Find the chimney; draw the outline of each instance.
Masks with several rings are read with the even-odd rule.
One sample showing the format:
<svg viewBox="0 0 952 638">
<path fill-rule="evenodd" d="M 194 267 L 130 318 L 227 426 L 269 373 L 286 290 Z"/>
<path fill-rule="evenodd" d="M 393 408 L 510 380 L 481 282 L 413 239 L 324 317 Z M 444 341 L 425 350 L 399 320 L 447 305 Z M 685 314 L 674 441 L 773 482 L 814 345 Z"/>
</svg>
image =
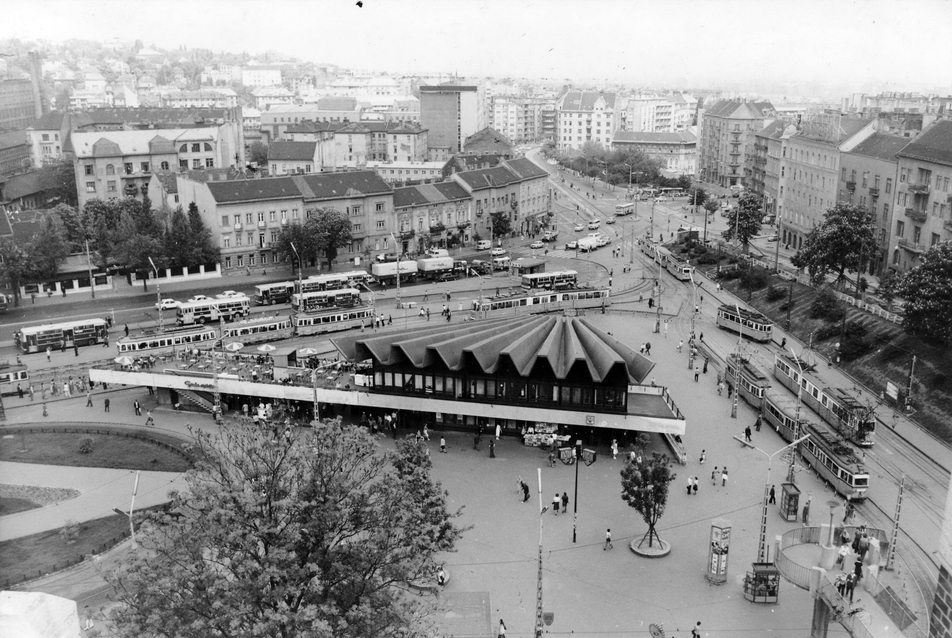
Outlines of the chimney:
<svg viewBox="0 0 952 638">
<path fill-rule="evenodd" d="M 34 115 L 36 119 L 41 118 L 45 111 L 44 107 L 41 96 L 40 87 L 40 79 L 42 76 L 39 59 L 36 51 L 30 51 L 28 55 L 30 60 L 30 75 L 34 106 Z"/>
</svg>

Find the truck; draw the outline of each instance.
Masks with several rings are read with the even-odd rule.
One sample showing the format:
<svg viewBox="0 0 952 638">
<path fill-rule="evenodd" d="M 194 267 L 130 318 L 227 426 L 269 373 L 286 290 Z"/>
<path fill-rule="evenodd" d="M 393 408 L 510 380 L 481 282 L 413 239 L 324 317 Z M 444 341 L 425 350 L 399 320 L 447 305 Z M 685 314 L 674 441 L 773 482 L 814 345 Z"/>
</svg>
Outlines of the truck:
<svg viewBox="0 0 952 638">
<path fill-rule="evenodd" d="M 598 238 L 589 236 L 578 239 L 578 250 L 581 252 L 589 252 L 593 251 L 599 247 Z"/>
<path fill-rule="evenodd" d="M 430 279 L 434 279 L 446 272 L 452 272 L 454 267 L 454 260 L 450 257 L 435 257 L 431 258 L 422 258 L 417 260 L 416 265 L 420 276 Z"/>
<path fill-rule="evenodd" d="M 399 265 L 399 271 L 401 282 L 410 282 L 415 280 L 418 275 L 418 271 L 417 262 L 410 260 L 404 260 L 399 262 L 393 261 L 394 262 L 373 263 L 371 267 L 371 273 L 376 280 L 381 285 L 390 285 L 395 284 Z"/>
<path fill-rule="evenodd" d="M 553 242 L 557 241 L 558 236 L 558 232 L 554 230 L 549 230 L 544 232 L 542 239 L 543 242 Z"/>
</svg>

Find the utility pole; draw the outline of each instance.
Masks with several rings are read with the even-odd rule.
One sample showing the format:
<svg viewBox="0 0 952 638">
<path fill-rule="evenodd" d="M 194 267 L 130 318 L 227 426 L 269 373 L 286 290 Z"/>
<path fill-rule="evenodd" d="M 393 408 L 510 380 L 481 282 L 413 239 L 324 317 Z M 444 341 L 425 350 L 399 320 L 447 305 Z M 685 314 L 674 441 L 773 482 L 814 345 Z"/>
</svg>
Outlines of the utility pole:
<svg viewBox="0 0 952 638">
<path fill-rule="evenodd" d="M 889 554 L 884 570 L 891 571 L 893 567 L 896 550 L 896 545 L 898 540 L 899 524 L 901 508 L 904 492 L 904 488 L 905 474 L 903 473 L 901 478 L 893 522 L 893 527 L 890 540 Z"/>
<path fill-rule="evenodd" d="M 775 250 L 775 262 L 774 266 L 775 272 L 779 272 L 779 249 L 781 241 L 782 219 L 778 217 L 777 240 Z"/>
<path fill-rule="evenodd" d="M 907 388 L 906 405 L 907 407 L 911 405 L 911 400 L 913 385 L 914 375 L 914 371 L 917 359 L 915 355 L 913 355 Z"/>
<path fill-rule="evenodd" d="M 85 249 L 87 260 L 87 266 L 91 289 L 91 295 L 94 300 L 96 296 L 95 293 L 95 280 L 93 276 L 90 256 L 88 238 L 85 241 Z"/>
</svg>

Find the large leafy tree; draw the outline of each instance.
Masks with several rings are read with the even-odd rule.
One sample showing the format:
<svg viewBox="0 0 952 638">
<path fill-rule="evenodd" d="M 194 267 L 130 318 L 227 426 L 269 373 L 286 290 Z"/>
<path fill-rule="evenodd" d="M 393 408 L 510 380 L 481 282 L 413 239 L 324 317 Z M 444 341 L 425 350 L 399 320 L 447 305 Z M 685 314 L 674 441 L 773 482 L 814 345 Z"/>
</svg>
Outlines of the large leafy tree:
<svg viewBox="0 0 952 638">
<path fill-rule="evenodd" d="M 147 273 L 152 271 L 152 262 L 158 267 L 164 260 L 164 230 L 155 217 L 148 200 L 140 202 L 132 197 L 117 201 L 120 212 L 120 221 L 115 236 L 115 256 L 120 262 L 138 272 Z M 147 290 L 148 277 L 143 277 L 143 289 Z"/>
<path fill-rule="evenodd" d="M 168 227 L 164 237 L 164 256 L 170 266 L 187 266 L 191 264 L 193 259 L 192 230 L 184 211 L 181 206 L 177 206 L 172 212 Z"/>
<path fill-rule="evenodd" d="M 19 306 L 20 295 L 19 291 L 21 286 L 30 280 L 34 271 L 33 264 L 28 246 L 18 242 L 10 237 L 0 238 L 0 276 L 9 284 L 13 291 L 14 305 Z"/>
<path fill-rule="evenodd" d="M 728 217 L 728 227 L 721 235 L 728 241 L 734 240 L 735 235 L 747 252 L 750 240 L 760 231 L 764 216 L 762 201 L 759 197 L 750 193 L 744 193 L 739 199 L 737 209 L 734 214 Z"/>
<path fill-rule="evenodd" d="M 670 463 L 667 455 L 655 453 L 641 464 L 633 463 L 626 465 L 621 472 L 622 492 L 622 499 L 642 516 L 649 528 L 640 544 L 647 540 L 650 548 L 656 538 L 660 544 L 661 540 L 656 530 L 656 525 L 664 513 L 668 497 L 669 485 L 675 478 L 670 469 Z"/>
<path fill-rule="evenodd" d="M 192 260 L 192 265 L 214 263 L 220 261 L 220 249 L 216 244 L 212 236 L 211 230 L 205 225 L 198 208 L 195 202 L 190 202 L 188 209 L 188 223 L 191 230 Z"/>
<path fill-rule="evenodd" d="M 255 141 L 250 146 L 248 160 L 259 166 L 267 166 L 268 160 L 268 153 L 269 149 L 267 144 L 259 141 Z"/>
<path fill-rule="evenodd" d="M 10 285 L 13 291 L 14 305 L 18 307 L 20 299 L 19 289 L 22 285 L 31 281 L 49 279 L 55 276 L 59 267 L 69 255 L 69 247 L 60 221 L 57 216 L 49 215 L 45 221 L 41 230 L 25 241 L 9 238 L 0 239 L 0 277 Z"/>
<path fill-rule="evenodd" d="M 688 193 L 688 204 L 695 207 L 695 211 L 697 211 L 699 207 L 705 207 L 705 205 L 708 201 L 709 195 L 703 187 L 699 186 L 694 186 L 689 188 Z M 715 210 L 716 208 L 716 202 L 715 204 Z"/>
<path fill-rule="evenodd" d="M 328 270 L 333 270 L 333 261 L 337 258 L 339 249 L 349 246 L 353 242 L 351 222 L 345 215 L 334 209 L 320 209 L 306 222 L 305 226 L 310 228 L 314 236 L 317 250 L 324 255 L 327 262 Z"/>
<path fill-rule="evenodd" d="M 821 224 L 811 230 L 802 248 L 792 259 L 792 263 L 799 268 L 807 268 L 814 286 L 822 284 L 830 273 L 835 273 L 837 282 L 843 281 L 846 270 L 858 270 L 862 267 L 860 261 L 870 259 L 876 250 L 875 230 L 873 217 L 865 207 L 842 203 L 838 203 L 827 211 Z"/>
<path fill-rule="evenodd" d="M 909 333 L 922 336 L 944 345 L 952 344 L 952 242 L 943 242 L 933 247 L 923 255 L 919 264 L 904 276 L 898 288 L 898 293 L 905 301 L 904 308 L 903 327 Z"/>
<path fill-rule="evenodd" d="M 119 199 L 113 198 L 107 200 L 93 199 L 86 202 L 79 217 L 78 226 L 91 238 L 91 247 L 95 247 L 99 267 L 105 269 L 113 260 L 117 241 L 116 232 L 121 218 L 122 208 Z"/>
<path fill-rule="evenodd" d="M 283 259 L 293 264 L 298 263 L 298 256 L 303 263 L 297 265 L 303 273 L 304 264 L 315 259 L 317 254 L 317 245 L 316 240 L 309 226 L 293 221 L 283 228 L 278 235 L 276 243 L 276 250 Z"/>
<path fill-rule="evenodd" d="M 437 568 L 436 553 L 452 550 L 463 532 L 453 523 L 459 512 L 448 512 L 445 493 L 431 477 L 431 466 L 423 444 L 416 437 L 399 442 L 395 451 L 384 453 L 364 428 L 342 427 L 339 422 L 327 422 L 306 433 L 271 438 L 256 427 L 239 425 L 224 429 L 216 440 L 201 432 L 194 443 L 199 465 L 186 476 L 187 489 L 174 495 L 169 513 L 152 516 L 138 536 L 143 547 L 107 577 L 120 604 L 111 616 L 121 635 L 187 638 L 265 636 L 322 638 L 407 637 L 427 635 L 426 618 L 433 600 L 406 594 L 408 583 L 432 581 Z"/>
<path fill-rule="evenodd" d="M 65 159 L 45 164 L 39 169 L 40 175 L 40 185 L 47 194 L 49 199 L 59 204 L 67 204 L 71 206 L 77 206 L 77 191 L 74 168 L 71 161 Z"/>
<path fill-rule="evenodd" d="M 493 238 L 501 238 L 509 235 L 512 230 L 512 224 L 508 213 L 503 212 L 491 213 L 492 232 Z"/>
</svg>

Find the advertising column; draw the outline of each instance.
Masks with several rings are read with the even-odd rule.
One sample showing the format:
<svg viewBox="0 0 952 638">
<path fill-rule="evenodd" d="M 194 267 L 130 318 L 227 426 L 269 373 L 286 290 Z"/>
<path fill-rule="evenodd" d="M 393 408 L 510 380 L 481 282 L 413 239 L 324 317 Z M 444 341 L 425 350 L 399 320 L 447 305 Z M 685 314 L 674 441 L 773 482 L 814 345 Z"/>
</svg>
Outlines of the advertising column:
<svg viewBox="0 0 952 638">
<path fill-rule="evenodd" d="M 719 518 L 713 520 L 711 526 L 710 541 L 706 577 L 708 581 L 717 584 L 726 583 L 728 568 L 728 558 L 731 530 L 731 523 L 725 519 Z"/>
</svg>

